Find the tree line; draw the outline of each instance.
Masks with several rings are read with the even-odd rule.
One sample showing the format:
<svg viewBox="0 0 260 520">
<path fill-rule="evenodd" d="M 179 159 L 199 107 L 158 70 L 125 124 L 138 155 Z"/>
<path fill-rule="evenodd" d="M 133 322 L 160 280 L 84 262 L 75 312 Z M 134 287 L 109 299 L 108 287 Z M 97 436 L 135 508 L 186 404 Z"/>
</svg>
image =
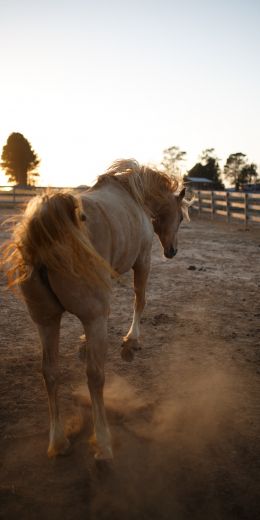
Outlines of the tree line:
<svg viewBox="0 0 260 520">
<path fill-rule="evenodd" d="M 212 181 L 211 186 L 214 190 L 224 189 L 223 179 L 226 180 L 237 190 L 244 185 L 254 183 L 260 182 L 260 179 L 258 175 L 257 164 L 249 162 L 246 154 L 240 152 L 230 154 L 227 159 L 222 171 L 214 148 L 209 148 L 202 151 L 198 162 L 184 175 L 184 179 L 188 180 L 189 177 L 202 178 Z M 183 163 L 186 159 L 186 152 L 181 151 L 179 147 L 173 146 L 164 150 L 162 164 L 168 172 L 174 175 L 180 175 L 183 168 Z"/>
<path fill-rule="evenodd" d="M 230 154 L 226 161 L 222 171 L 214 148 L 209 148 L 202 151 L 198 161 L 184 176 L 184 180 L 189 177 L 202 178 L 212 181 L 211 186 L 214 189 L 224 189 L 223 178 L 229 181 L 237 190 L 244 184 L 260 182 L 256 164 L 249 162 L 246 154 L 240 152 Z M 38 167 L 40 163 L 40 159 L 33 149 L 31 144 L 21 133 L 15 132 L 10 134 L 5 145 L 3 146 L 0 165 L 9 181 L 19 186 L 26 186 L 35 185 L 39 177 Z M 172 175 L 181 175 L 183 168 L 183 164 L 186 159 L 186 152 L 181 150 L 176 145 L 163 150 L 162 166 Z"/>
</svg>

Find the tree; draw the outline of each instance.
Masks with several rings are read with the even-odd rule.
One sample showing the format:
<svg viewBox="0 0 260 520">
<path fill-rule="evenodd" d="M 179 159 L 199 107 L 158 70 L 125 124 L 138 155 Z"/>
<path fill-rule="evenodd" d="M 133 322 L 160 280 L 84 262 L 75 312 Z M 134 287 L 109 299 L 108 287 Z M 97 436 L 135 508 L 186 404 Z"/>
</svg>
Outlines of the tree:
<svg viewBox="0 0 260 520">
<path fill-rule="evenodd" d="M 206 149 L 202 151 L 200 158 L 200 162 L 196 163 L 193 167 L 188 173 L 188 176 L 193 177 L 199 177 L 208 179 L 213 182 L 212 187 L 214 189 L 223 189 L 223 184 L 220 177 L 220 172 L 221 174 L 218 157 L 216 157 L 214 148 L 209 148 L 211 149 Z"/>
<path fill-rule="evenodd" d="M 237 190 L 239 189 L 241 172 L 246 165 L 246 155 L 242 153 L 238 153 L 230 154 L 228 158 L 224 167 L 224 173 L 225 177 L 229 179 L 232 185 L 234 185 Z"/>
<path fill-rule="evenodd" d="M 163 151 L 163 159 L 161 164 L 170 175 L 177 175 L 177 176 L 181 174 L 181 164 L 186 158 L 186 152 L 180 150 L 180 148 L 175 146 L 173 146 L 168 148 Z"/>
<path fill-rule="evenodd" d="M 5 144 L 2 151 L 1 160 L 2 160 L 0 164 L 5 173 L 8 177 L 10 182 L 14 182 L 18 185 L 29 185 L 34 184 L 35 178 L 39 175 L 36 169 L 40 162 L 39 158 L 33 150 L 30 143 L 28 141 L 21 133 L 13 133 L 8 137 L 6 145 Z"/>
<path fill-rule="evenodd" d="M 239 185 L 244 184 L 249 184 L 257 181 L 258 174 L 257 169 L 257 165 L 253 163 L 249 164 L 244 165 L 238 175 L 238 181 Z"/>
</svg>

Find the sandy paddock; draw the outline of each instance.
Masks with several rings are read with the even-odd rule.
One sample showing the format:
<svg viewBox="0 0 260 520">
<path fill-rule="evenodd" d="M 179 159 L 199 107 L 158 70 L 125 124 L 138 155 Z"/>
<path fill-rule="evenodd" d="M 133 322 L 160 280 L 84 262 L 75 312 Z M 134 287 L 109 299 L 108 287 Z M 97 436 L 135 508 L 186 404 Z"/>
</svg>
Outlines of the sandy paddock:
<svg viewBox="0 0 260 520">
<path fill-rule="evenodd" d="M 74 316 L 65 314 L 62 322 L 60 368 L 60 401 L 65 424 L 71 437 L 72 449 L 69 456 L 49 461 L 46 455 L 48 437 L 48 406 L 41 373 L 41 353 L 37 333 L 21 299 L 0 287 L 1 311 L 0 315 L 1 479 L 0 488 L 1 518 L 23 520 L 140 519 L 145 520 L 260 519 L 259 491 L 260 487 L 259 419 L 260 273 L 260 227 L 245 232 L 240 224 L 232 225 L 193 217 L 192 223 L 181 226 L 179 237 L 179 253 L 172 261 L 164 261 L 158 240 L 154 241 L 152 268 L 147 291 L 147 303 L 142 322 L 142 349 L 129 365 L 120 358 L 121 339 L 130 325 L 133 299 L 131 274 L 125 275 L 115 284 L 109 326 L 110 341 L 107 364 L 106 400 L 115 453 L 114 467 L 106 472 L 95 466 L 90 439 L 92 428 L 88 396 L 85 385 L 85 368 L 78 356 L 82 327 Z M 1 239 L 6 235 L 2 228 Z"/>
</svg>

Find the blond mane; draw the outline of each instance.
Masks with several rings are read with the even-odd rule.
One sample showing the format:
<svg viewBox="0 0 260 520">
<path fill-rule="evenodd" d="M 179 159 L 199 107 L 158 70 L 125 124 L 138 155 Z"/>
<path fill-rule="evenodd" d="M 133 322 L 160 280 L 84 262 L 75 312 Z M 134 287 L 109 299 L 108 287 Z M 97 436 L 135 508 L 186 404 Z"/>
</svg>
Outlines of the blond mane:
<svg viewBox="0 0 260 520">
<path fill-rule="evenodd" d="M 146 209 L 147 204 L 150 200 L 158 205 L 162 205 L 167 200 L 170 193 L 177 193 L 182 186 L 182 182 L 175 177 L 170 175 L 164 171 L 161 171 L 156 168 L 151 166 L 141 165 L 134 159 L 124 160 L 120 159 L 113 162 L 104 174 L 100 175 L 98 178 L 97 184 L 92 188 L 95 189 L 107 182 L 116 181 L 120 183 L 131 195 L 134 199 L 142 208 Z"/>
</svg>

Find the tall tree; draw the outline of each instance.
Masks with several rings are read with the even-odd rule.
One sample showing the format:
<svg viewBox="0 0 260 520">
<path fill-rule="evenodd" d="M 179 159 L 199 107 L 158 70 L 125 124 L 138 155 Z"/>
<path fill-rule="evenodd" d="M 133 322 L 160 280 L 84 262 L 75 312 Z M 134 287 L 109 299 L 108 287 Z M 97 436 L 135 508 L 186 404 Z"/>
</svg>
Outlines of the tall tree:
<svg viewBox="0 0 260 520">
<path fill-rule="evenodd" d="M 219 159 L 216 157 L 214 148 L 210 148 L 202 151 L 200 158 L 200 162 L 196 163 L 192 169 L 188 173 L 189 176 L 205 178 L 210 180 L 213 182 L 212 189 L 223 189 L 224 186 L 221 179 L 220 175 L 221 173 L 219 163 Z"/>
<path fill-rule="evenodd" d="M 230 154 L 226 161 L 226 163 L 224 167 L 224 174 L 226 178 L 230 180 L 231 183 L 238 191 L 240 182 L 239 179 L 240 175 L 241 177 L 241 172 L 246 165 L 246 155 L 240 152 L 238 153 Z"/>
<path fill-rule="evenodd" d="M 39 158 L 32 148 L 28 140 L 20 133 L 14 132 L 8 137 L 6 145 L 4 145 L 2 152 L 0 165 L 8 177 L 10 182 L 14 182 L 18 185 L 27 185 L 34 184 L 35 178 L 39 175 L 36 169 L 40 162 Z"/>
<path fill-rule="evenodd" d="M 186 153 L 185 151 L 181 151 L 179 147 L 175 146 L 173 146 L 168 148 L 163 151 L 163 156 L 162 165 L 169 174 L 173 175 L 177 175 L 177 176 L 181 174 L 181 164 L 186 158 Z"/>
</svg>

